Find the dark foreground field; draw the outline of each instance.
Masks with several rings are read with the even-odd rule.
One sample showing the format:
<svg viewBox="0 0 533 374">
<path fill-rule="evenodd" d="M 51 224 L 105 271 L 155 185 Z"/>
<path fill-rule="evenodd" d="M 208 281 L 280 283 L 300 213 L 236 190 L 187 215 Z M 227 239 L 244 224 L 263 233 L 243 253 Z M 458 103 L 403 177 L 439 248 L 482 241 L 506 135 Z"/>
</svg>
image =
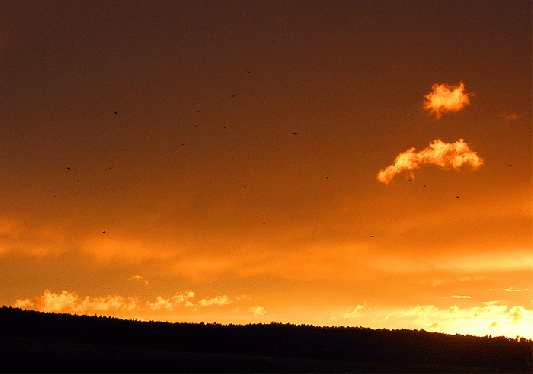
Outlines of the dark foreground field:
<svg viewBox="0 0 533 374">
<path fill-rule="evenodd" d="M 438 334 L 408 330 L 373 330 L 365 328 L 334 328 L 280 324 L 233 325 L 150 322 L 141 322 L 111 318 L 42 313 L 4 307 L 0 309 L 0 352 L 3 371 L 22 372 L 285 372 L 375 372 L 386 373 L 399 372 L 422 373 L 502 373 L 516 372 L 531 373 L 532 344 L 530 340 L 520 342 L 503 338 L 482 338 L 467 336 Z"/>
</svg>

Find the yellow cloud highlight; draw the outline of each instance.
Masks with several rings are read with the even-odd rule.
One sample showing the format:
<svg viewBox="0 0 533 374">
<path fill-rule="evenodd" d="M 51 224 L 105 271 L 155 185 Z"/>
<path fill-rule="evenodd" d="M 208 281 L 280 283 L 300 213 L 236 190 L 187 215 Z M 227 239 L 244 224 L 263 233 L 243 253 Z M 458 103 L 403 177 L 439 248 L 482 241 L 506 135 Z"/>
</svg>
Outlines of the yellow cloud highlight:
<svg viewBox="0 0 533 374">
<path fill-rule="evenodd" d="M 360 311 L 366 307 L 362 305 L 357 305 L 357 306 L 352 312 L 348 312 L 343 314 L 343 318 L 347 319 L 348 318 L 353 318 L 359 315 L 360 315 Z"/>
<path fill-rule="evenodd" d="M 258 318 L 262 318 L 263 316 L 266 312 L 264 308 L 265 307 L 259 306 L 255 306 L 248 309 Z"/>
<path fill-rule="evenodd" d="M 450 334 L 471 334 L 481 336 L 492 334 L 494 336 L 502 335 L 512 337 L 518 335 L 528 338 L 533 337 L 533 310 L 517 305 L 513 306 L 503 305 L 488 305 L 476 306 L 461 308 L 456 305 L 441 309 L 434 305 L 418 305 L 407 310 L 398 310 L 390 312 L 383 317 L 385 311 L 375 311 L 372 316 L 377 320 L 387 321 L 388 324 L 399 324 L 413 328 L 421 328 L 431 331 L 444 332 Z"/>
<path fill-rule="evenodd" d="M 395 175 L 405 170 L 409 170 L 418 169 L 421 164 L 434 164 L 446 169 L 452 168 L 457 169 L 465 164 L 469 164 L 475 169 L 484 164 L 483 159 L 478 156 L 477 153 L 471 150 L 468 144 L 461 139 L 454 143 L 444 143 L 439 139 L 430 144 L 427 148 L 419 152 L 415 152 L 415 148 L 410 149 L 397 156 L 393 164 L 378 173 L 377 178 L 380 182 L 387 184 L 393 179 Z"/>
<path fill-rule="evenodd" d="M 435 113 L 436 118 L 440 118 L 443 113 L 462 110 L 465 106 L 470 104 L 468 94 L 464 93 L 464 85 L 462 82 L 457 86 L 452 86 L 445 84 L 436 84 L 432 86 L 433 91 L 429 94 L 425 95 L 424 108 L 430 111 L 430 113 Z"/>
<path fill-rule="evenodd" d="M 117 295 L 93 298 L 87 297 L 83 300 L 76 294 L 64 290 L 61 294 L 51 293 L 50 290 L 45 290 L 42 296 L 31 299 L 17 300 L 13 306 L 25 309 L 33 309 L 44 312 L 50 312 L 83 313 L 89 311 L 118 310 L 132 310 L 137 308 L 138 298 L 131 297 L 125 298 Z"/>
<path fill-rule="evenodd" d="M 217 305 L 226 305 L 232 303 L 234 303 L 225 295 L 221 296 L 218 296 L 214 298 L 207 300 L 209 299 L 202 299 L 199 303 L 200 306 L 204 306 Z"/>
<path fill-rule="evenodd" d="M 173 296 L 165 299 L 159 296 L 153 301 L 146 301 L 142 305 L 137 297 L 124 297 L 117 295 L 109 295 L 106 297 L 96 297 L 94 298 L 86 297 L 82 299 L 74 292 L 62 291 L 62 294 L 51 293 L 50 290 L 44 290 L 43 295 L 32 299 L 17 300 L 13 306 L 24 309 L 31 309 L 44 312 L 81 313 L 100 311 L 123 311 L 146 310 L 171 310 L 180 305 L 193 306 L 189 299 L 194 298 L 194 292 L 190 291 L 186 293 L 177 293 Z"/>
</svg>

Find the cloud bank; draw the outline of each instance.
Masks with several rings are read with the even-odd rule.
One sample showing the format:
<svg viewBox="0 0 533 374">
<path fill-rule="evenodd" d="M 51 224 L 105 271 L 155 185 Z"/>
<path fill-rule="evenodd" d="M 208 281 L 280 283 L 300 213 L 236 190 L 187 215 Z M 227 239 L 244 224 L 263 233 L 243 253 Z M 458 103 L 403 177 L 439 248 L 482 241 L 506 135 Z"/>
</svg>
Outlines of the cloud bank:
<svg viewBox="0 0 533 374">
<path fill-rule="evenodd" d="M 425 95 L 424 108 L 430 111 L 430 113 L 435 113 L 436 118 L 440 118 L 443 113 L 462 110 L 465 106 L 470 104 L 468 94 L 463 92 L 464 90 L 464 85 L 462 82 L 457 86 L 450 86 L 446 84 L 442 84 L 440 85 L 436 84 L 432 86 L 433 91 L 429 94 Z"/>
<path fill-rule="evenodd" d="M 444 168 L 452 168 L 456 169 L 465 164 L 470 164 L 474 169 L 484 164 L 483 159 L 478 156 L 476 152 L 470 150 L 469 146 L 463 139 L 459 139 L 456 143 L 445 143 L 440 140 L 436 140 L 423 150 L 419 152 L 415 152 L 415 148 L 412 148 L 398 155 L 394 161 L 394 163 L 378 173 L 377 178 L 380 182 L 388 184 L 393 178 L 397 174 L 405 170 L 409 170 L 418 169 L 421 164 L 434 164 Z"/>
<path fill-rule="evenodd" d="M 45 289 L 43 295 L 32 299 L 17 300 L 13 306 L 24 309 L 31 309 L 44 312 L 83 313 L 101 311 L 140 311 L 144 310 L 151 311 L 165 310 L 172 311 L 182 305 L 186 307 L 196 306 L 191 301 L 195 296 L 194 292 L 190 291 L 183 293 L 176 292 L 174 296 L 168 298 L 164 298 L 159 296 L 152 301 L 145 301 L 143 302 L 136 297 L 123 297 L 119 295 L 108 295 L 107 297 L 81 298 L 74 292 L 63 291 L 59 294 L 53 293 Z M 234 302 L 225 295 L 221 296 L 217 296 L 209 300 L 205 299 L 199 301 L 198 306 L 226 305 Z"/>
</svg>

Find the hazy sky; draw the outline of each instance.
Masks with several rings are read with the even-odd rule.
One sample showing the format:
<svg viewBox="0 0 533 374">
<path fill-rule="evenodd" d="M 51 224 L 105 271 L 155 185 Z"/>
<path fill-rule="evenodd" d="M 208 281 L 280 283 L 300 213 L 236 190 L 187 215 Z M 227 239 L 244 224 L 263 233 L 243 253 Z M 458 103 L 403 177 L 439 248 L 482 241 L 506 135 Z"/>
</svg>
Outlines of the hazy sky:
<svg viewBox="0 0 533 374">
<path fill-rule="evenodd" d="M 3 0 L 0 11 L 0 303 L 39 310 L 111 315 L 123 318 L 230 323 L 281 322 L 419 329 L 430 331 L 533 337 L 532 1 L 17 1 Z"/>
</svg>

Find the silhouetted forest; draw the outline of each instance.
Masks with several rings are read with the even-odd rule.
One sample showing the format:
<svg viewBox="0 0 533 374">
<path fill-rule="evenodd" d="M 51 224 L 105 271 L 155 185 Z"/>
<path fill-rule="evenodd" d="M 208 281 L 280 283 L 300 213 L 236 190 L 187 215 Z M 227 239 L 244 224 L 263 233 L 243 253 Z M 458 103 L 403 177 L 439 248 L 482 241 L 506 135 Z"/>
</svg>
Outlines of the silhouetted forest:
<svg viewBox="0 0 533 374">
<path fill-rule="evenodd" d="M 532 372 L 533 343 L 531 339 L 511 339 L 503 337 L 481 337 L 432 333 L 421 330 L 393 330 L 358 327 L 322 327 L 276 323 L 239 325 L 203 324 L 126 320 L 109 317 L 36 312 L 3 306 L 0 310 L 0 352 L 3 364 L 12 367 L 8 371 L 25 372 L 251 372 L 496 372 Z"/>
</svg>

